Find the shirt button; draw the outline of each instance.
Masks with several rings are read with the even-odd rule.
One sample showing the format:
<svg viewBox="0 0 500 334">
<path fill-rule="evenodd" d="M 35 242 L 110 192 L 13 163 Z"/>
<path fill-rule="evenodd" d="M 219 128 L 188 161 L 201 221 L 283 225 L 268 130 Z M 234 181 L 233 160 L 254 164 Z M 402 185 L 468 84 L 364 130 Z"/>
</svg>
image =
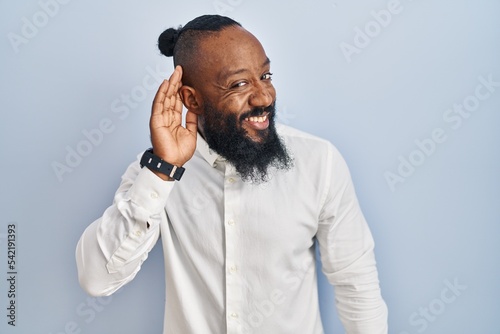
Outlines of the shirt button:
<svg viewBox="0 0 500 334">
<path fill-rule="evenodd" d="M 229 315 L 233 318 L 238 318 L 238 314 L 234 312 Z"/>
<path fill-rule="evenodd" d="M 231 177 L 228 179 L 229 184 L 230 183 L 234 183 L 235 181 L 235 179 Z"/>
<path fill-rule="evenodd" d="M 233 226 L 235 223 L 235 221 L 231 219 L 231 220 L 228 221 L 228 225 Z"/>
<path fill-rule="evenodd" d="M 237 267 L 235 266 L 231 266 L 229 270 L 230 270 L 231 273 L 236 273 L 237 271 Z"/>
<path fill-rule="evenodd" d="M 158 194 L 156 192 L 152 192 L 150 195 L 151 198 L 153 199 L 157 199 L 158 198 Z"/>
<path fill-rule="evenodd" d="M 142 232 L 138 230 L 137 231 L 136 230 L 134 234 L 138 237 L 140 237 L 142 234 Z"/>
</svg>

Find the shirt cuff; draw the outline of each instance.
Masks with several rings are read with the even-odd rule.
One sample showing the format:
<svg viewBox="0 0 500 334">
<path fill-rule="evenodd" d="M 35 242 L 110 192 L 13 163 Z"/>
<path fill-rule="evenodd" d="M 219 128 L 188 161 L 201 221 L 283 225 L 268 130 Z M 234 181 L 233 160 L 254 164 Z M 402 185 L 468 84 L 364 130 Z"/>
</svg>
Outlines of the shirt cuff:
<svg viewBox="0 0 500 334">
<path fill-rule="evenodd" d="M 147 168 L 142 168 L 133 184 L 129 190 L 129 196 L 131 201 L 140 207 L 152 214 L 157 214 L 164 210 L 168 197 L 174 186 L 175 181 L 164 181 Z"/>
</svg>

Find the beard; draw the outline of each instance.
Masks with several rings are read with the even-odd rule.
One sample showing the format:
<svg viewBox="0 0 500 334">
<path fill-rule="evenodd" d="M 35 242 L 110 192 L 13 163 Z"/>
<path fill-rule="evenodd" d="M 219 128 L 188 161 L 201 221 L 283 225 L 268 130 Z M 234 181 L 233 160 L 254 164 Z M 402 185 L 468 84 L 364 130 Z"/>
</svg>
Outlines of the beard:
<svg viewBox="0 0 500 334">
<path fill-rule="evenodd" d="M 275 101 L 268 108 L 255 108 L 245 113 L 238 117 L 236 114 L 219 110 L 207 102 L 204 107 L 204 115 L 203 130 L 205 139 L 210 148 L 231 163 L 244 181 L 248 181 L 259 184 L 270 180 L 270 173 L 271 169 L 284 171 L 289 170 L 293 164 L 293 160 L 290 156 L 282 140 L 277 133 L 274 120 L 275 116 Z M 249 117 L 263 115 L 261 114 L 268 111 L 269 125 L 267 129 L 257 131 L 258 141 L 252 140 L 245 129 L 241 126 L 245 118 Z"/>
</svg>

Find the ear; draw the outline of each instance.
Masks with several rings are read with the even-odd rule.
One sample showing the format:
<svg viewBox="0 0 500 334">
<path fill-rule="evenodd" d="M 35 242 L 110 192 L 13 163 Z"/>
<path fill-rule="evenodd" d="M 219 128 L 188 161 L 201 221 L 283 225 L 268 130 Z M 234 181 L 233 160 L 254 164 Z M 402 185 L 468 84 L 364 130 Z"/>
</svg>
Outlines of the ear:
<svg viewBox="0 0 500 334">
<path fill-rule="evenodd" d="M 183 103 L 188 110 L 198 115 L 201 115 L 203 111 L 201 107 L 200 99 L 195 89 L 189 86 L 185 85 L 184 85 L 179 88 L 179 93 L 183 102 Z"/>
</svg>

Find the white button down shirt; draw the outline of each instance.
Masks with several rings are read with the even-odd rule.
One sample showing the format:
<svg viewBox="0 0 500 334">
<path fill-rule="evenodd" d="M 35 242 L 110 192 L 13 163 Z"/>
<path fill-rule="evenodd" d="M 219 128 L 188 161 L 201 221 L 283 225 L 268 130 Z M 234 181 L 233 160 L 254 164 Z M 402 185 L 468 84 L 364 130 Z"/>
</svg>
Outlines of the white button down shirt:
<svg viewBox="0 0 500 334">
<path fill-rule="evenodd" d="M 372 334 L 387 333 L 387 308 L 381 296 L 373 251 L 374 242 L 358 204 L 346 164 L 336 149 L 327 141 L 284 126 L 277 127 L 294 159 L 294 167 L 288 171 L 273 171 L 269 182 L 261 184 L 243 182 L 233 166 L 209 149 L 205 141 L 199 135 L 195 156 L 185 165 L 186 171 L 180 182 L 164 182 L 146 168 L 141 169 L 138 161 L 132 163 L 123 176 L 112 206 L 84 232 L 77 246 L 77 261 L 80 283 L 91 295 L 109 295 L 134 278 L 161 234 L 166 272 L 166 295 L 164 334 L 241 334 L 254 333 L 277 334 L 323 334 L 319 309 L 314 247 L 316 239 L 320 249 L 323 270 L 331 284 L 335 285 L 338 313 L 348 333 Z"/>
</svg>

